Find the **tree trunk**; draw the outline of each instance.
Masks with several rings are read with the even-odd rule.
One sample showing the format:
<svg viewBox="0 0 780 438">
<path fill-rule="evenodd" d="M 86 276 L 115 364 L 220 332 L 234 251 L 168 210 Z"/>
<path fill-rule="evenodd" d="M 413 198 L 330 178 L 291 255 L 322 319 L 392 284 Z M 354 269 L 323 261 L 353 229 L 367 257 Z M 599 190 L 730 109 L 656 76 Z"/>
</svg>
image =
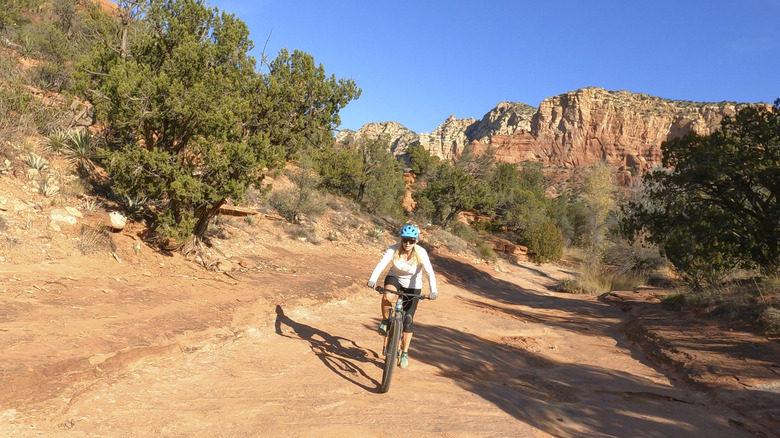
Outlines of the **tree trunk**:
<svg viewBox="0 0 780 438">
<path fill-rule="evenodd" d="M 205 203 L 198 207 L 195 213 L 195 217 L 197 217 L 198 221 L 188 242 L 183 247 L 182 252 L 185 254 L 192 252 L 200 243 L 202 241 L 211 219 L 213 219 L 219 211 L 222 205 L 226 204 L 226 199 L 223 199 L 215 203 Z"/>
<path fill-rule="evenodd" d="M 454 219 L 461 210 L 457 209 L 453 209 L 445 219 L 442 225 L 443 228 L 446 229 L 451 221 Z"/>
</svg>

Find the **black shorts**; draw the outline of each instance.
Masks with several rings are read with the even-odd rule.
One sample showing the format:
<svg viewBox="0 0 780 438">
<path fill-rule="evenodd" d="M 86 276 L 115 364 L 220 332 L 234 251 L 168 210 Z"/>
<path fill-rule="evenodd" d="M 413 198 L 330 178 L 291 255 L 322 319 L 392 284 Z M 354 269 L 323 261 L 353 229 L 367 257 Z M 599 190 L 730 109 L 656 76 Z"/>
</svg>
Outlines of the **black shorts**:
<svg viewBox="0 0 780 438">
<path fill-rule="evenodd" d="M 413 328 L 412 321 L 419 301 L 419 297 L 414 297 L 402 296 L 403 307 L 408 321 L 404 321 L 404 332 L 412 332 Z M 387 276 L 384 282 L 384 286 L 392 285 L 400 292 L 419 295 L 423 289 L 414 289 L 406 288 L 401 286 L 397 277 Z"/>
</svg>

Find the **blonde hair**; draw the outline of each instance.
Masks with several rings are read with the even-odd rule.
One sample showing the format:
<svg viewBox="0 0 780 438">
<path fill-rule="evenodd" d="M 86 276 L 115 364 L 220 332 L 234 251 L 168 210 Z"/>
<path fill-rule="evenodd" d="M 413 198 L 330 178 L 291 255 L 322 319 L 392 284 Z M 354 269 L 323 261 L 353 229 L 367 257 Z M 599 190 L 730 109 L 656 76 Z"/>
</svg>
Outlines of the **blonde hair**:
<svg viewBox="0 0 780 438">
<path fill-rule="evenodd" d="M 411 264 L 421 264 L 421 259 L 418 252 L 416 251 L 419 241 L 413 248 L 410 253 L 410 257 L 407 261 Z M 401 257 L 401 251 L 403 248 L 403 243 L 399 243 L 394 251 L 393 260 L 399 260 Z"/>
</svg>

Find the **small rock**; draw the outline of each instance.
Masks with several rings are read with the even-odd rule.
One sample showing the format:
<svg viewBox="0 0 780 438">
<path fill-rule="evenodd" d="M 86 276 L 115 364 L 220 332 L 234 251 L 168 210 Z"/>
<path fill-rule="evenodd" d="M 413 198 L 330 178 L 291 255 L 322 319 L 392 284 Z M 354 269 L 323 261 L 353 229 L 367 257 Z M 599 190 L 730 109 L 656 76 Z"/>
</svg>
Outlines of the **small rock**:
<svg viewBox="0 0 780 438">
<path fill-rule="evenodd" d="M 82 218 L 83 216 L 81 212 L 77 209 L 73 207 L 68 206 L 64 208 L 70 215 L 76 218 Z"/>
<path fill-rule="evenodd" d="M 246 269 L 253 269 L 257 267 L 257 265 L 256 264 L 251 262 L 244 259 L 241 259 L 238 263 L 240 266 Z"/>
<path fill-rule="evenodd" d="M 113 228 L 116 230 L 123 230 L 126 225 L 127 220 L 125 216 L 120 213 L 115 211 L 110 213 L 109 216 L 112 229 Z"/>
<path fill-rule="evenodd" d="M 228 261 L 220 261 L 217 266 L 217 267 L 220 271 L 227 272 L 231 271 L 235 268 L 234 264 Z"/>
<path fill-rule="evenodd" d="M 74 226 L 77 222 L 76 218 L 69 214 L 66 210 L 62 209 L 53 209 L 50 214 L 50 218 L 54 221 L 59 222 L 63 222 L 67 223 Z"/>
</svg>

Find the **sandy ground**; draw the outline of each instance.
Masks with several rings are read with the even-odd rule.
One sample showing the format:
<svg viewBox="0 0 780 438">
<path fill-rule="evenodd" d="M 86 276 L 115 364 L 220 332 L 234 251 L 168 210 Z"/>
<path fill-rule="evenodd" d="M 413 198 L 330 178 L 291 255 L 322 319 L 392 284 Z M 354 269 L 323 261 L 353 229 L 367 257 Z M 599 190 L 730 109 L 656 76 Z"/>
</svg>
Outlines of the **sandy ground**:
<svg viewBox="0 0 780 438">
<path fill-rule="evenodd" d="M 616 294 L 608 300 L 550 292 L 555 281 L 571 274 L 561 267 L 503 263 L 499 269 L 433 250 L 433 260 L 439 280 L 440 299 L 420 303 L 408 370 L 397 370 L 389 393 L 380 394 L 381 338 L 376 332 L 380 296 L 364 285 L 384 245 L 351 246 L 325 241 L 320 246 L 265 233 L 231 247 L 232 270 L 226 273 L 208 270 L 178 255 L 157 253 L 144 246 L 138 254 L 128 250 L 135 240 L 129 233 L 115 236 L 122 263 L 106 256 L 75 257 L 49 262 L 0 266 L 0 436 L 243 436 L 342 437 L 471 436 L 568 437 L 596 436 L 635 437 L 720 437 L 777 436 L 778 426 L 777 344 L 753 335 L 739 333 L 758 355 L 738 359 L 741 369 L 699 373 L 699 382 L 674 362 L 674 354 L 703 349 L 704 343 L 680 347 L 682 340 L 694 344 L 695 335 L 676 332 L 667 311 L 661 320 L 652 312 L 663 312 L 650 295 Z M 736 354 L 717 350 L 723 368 Z M 699 355 L 689 353 L 689 364 L 695 372 Z M 666 345 L 652 338 L 665 330 Z"/>
</svg>

